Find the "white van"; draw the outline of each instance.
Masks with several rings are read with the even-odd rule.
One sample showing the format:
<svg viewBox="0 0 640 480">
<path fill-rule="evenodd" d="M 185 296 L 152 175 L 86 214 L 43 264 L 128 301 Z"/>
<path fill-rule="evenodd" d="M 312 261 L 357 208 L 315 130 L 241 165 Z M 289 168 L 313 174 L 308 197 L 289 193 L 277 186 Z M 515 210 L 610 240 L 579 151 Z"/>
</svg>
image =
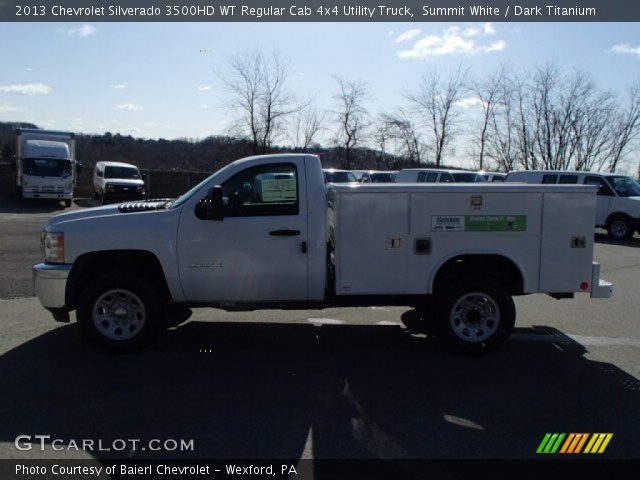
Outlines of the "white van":
<svg viewBox="0 0 640 480">
<path fill-rule="evenodd" d="M 554 171 L 530 171 L 512 171 L 507 175 L 506 182 L 519 182 L 533 184 L 564 184 L 593 185 L 598 186 L 597 204 L 595 226 L 606 229 L 610 237 L 620 240 L 632 238 L 634 231 L 640 230 L 640 185 L 630 177 L 613 173 Z"/>
<path fill-rule="evenodd" d="M 453 182 L 470 183 L 486 182 L 487 181 L 483 176 L 476 172 L 462 170 L 428 169 L 405 169 L 401 170 L 397 177 L 396 182 L 403 183 L 449 183 Z"/>
<path fill-rule="evenodd" d="M 94 198 L 101 200 L 102 205 L 111 201 L 144 199 L 146 196 L 145 184 L 141 174 L 137 167 L 131 164 L 116 162 L 98 162 L 95 166 L 93 176 Z"/>
</svg>

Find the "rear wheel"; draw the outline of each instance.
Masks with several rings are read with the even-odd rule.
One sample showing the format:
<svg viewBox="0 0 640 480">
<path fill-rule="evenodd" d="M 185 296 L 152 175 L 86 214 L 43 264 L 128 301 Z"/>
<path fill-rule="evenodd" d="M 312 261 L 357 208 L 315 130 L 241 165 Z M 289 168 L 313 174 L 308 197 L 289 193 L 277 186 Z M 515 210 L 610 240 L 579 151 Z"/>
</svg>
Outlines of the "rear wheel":
<svg viewBox="0 0 640 480">
<path fill-rule="evenodd" d="M 609 221 L 607 225 L 607 231 L 609 236 L 614 239 L 619 240 L 626 240 L 632 237 L 634 231 L 632 227 L 631 222 L 629 218 L 620 216 L 621 217 L 616 217 Z"/>
<path fill-rule="evenodd" d="M 437 297 L 436 314 L 437 334 L 440 339 L 457 350 L 469 353 L 480 353 L 490 351 L 500 346 L 510 337 L 515 321 L 515 308 L 512 297 L 506 288 L 500 283 L 489 277 L 475 276 L 458 280 L 452 279 L 454 283 L 441 289 Z"/>
<path fill-rule="evenodd" d="M 64 202 L 65 207 L 67 208 L 71 207 L 72 203 L 72 200 L 70 199 L 65 199 Z"/>
<path fill-rule="evenodd" d="M 92 280 L 83 291 L 77 304 L 77 319 L 82 332 L 94 343 L 112 350 L 132 350 L 147 344 L 161 331 L 165 324 L 165 309 L 166 303 L 155 287 L 147 278 L 129 272 L 108 272 Z"/>
</svg>

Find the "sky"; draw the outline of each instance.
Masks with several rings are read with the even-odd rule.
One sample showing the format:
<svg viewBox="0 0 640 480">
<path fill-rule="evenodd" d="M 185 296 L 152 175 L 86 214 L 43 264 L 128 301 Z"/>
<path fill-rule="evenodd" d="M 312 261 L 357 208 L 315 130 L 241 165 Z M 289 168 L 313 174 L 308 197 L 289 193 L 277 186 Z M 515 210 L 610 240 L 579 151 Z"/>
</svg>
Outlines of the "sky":
<svg viewBox="0 0 640 480">
<path fill-rule="evenodd" d="M 28 121 L 44 128 L 90 133 L 110 132 L 147 138 L 197 138 L 226 133 L 233 116 L 221 78 L 231 55 L 260 48 L 268 53 L 275 49 L 290 62 L 289 86 L 301 96 L 314 97 L 318 108 L 332 110 L 336 84 L 333 76 L 366 81 L 372 94 L 367 106 L 372 114 L 392 111 L 405 103 L 401 92 L 414 88 L 425 71 L 432 68 L 447 73 L 462 65 L 479 78 L 506 64 L 522 70 L 553 61 L 561 66 L 583 68 L 604 87 L 621 92 L 640 76 L 640 24 L 636 23 L 365 23 L 352 23 L 4 23 L 0 31 L 0 121 Z"/>
</svg>

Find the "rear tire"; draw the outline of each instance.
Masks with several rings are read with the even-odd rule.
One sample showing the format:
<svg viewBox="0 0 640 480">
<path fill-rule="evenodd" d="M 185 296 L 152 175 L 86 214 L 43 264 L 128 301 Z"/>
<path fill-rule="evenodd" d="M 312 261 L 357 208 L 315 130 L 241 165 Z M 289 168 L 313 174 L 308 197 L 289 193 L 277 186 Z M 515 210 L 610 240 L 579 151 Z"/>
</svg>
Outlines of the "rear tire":
<svg viewBox="0 0 640 480">
<path fill-rule="evenodd" d="M 634 231 L 632 227 L 630 219 L 626 217 L 620 216 L 612 219 L 608 221 L 607 226 L 607 232 L 610 237 L 615 240 L 626 240 L 630 239 L 633 235 Z"/>
<path fill-rule="evenodd" d="M 483 276 L 470 276 L 459 280 L 453 279 L 451 284 L 444 287 L 438 292 L 436 303 L 436 324 L 438 339 L 459 352 L 476 354 L 492 351 L 500 346 L 509 338 L 515 323 L 515 306 L 512 298 L 506 287 L 492 278 Z"/>
<path fill-rule="evenodd" d="M 76 314 L 81 331 L 92 342 L 107 349 L 115 351 L 128 351 L 140 348 L 155 338 L 165 328 L 165 311 L 166 303 L 155 286 L 145 277 L 127 272 L 108 272 L 90 281 L 79 297 Z"/>
<path fill-rule="evenodd" d="M 72 200 L 68 199 L 65 199 L 64 202 L 65 207 L 67 208 L 71 207 L 72 203 Z"/>
</svg>

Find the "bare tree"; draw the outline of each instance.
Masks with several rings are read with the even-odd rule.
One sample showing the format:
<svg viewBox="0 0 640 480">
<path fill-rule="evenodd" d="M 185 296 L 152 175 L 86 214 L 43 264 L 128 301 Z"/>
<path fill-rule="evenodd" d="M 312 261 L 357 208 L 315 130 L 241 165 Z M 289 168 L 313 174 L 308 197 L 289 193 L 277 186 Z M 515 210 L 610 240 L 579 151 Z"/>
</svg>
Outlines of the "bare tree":
<svg viewBox="0 0 640 480">
<path fill-rule="evenodd" d="M 614 132 L 614 138 L 610 152 L 607 170 L 614 173 L 620 162 L 623 158 L 629 146 L 632 142 L 640 137 L 640 80 L 637 80 L 627 91 L 627 102 L 626 106 L 618 115 L 613 126 Z"/>
<path fill-rule="evenodd" d="M 398 156 L 402 158 L 403 162 L 412 166 L 417 166 L 421 163 L 422 157 L 425 147 L 422 141 L 419 133 L 414 123 L 409 117 L 404 110 L 400 109 L 395 115 L 384 115 L 384 117 L 390 136 L 394 141 L 394 153 Z"/>
<path fill-rule="evenodd" d="M 306 105 L 296 112 L 291 117 L 290 137 L 295 149 L 304 152 L 313 144 L 319 132 L 325 129 L 323 125 L 325 120 L 325 113 L 320 111 L 313 107 L 309 101 Z"/>
<path fill-rule="evenodd" d="M 417 89 L 412 92 L 405 92 L 404 96 L 411 104 L 414 111 L 421 117 L 432 133 L 435 151 L 435 164 L 439 166 L 455 134 L 455 129 L 459 114 L 456 105 L 460 100 L 464 92 L 464 88 L 467 71 L 459 67 L 456 72 L 450 75 L 444 81 L 434 69 L 424 74 Z"/>
<path fill-rule="evenodd" d="M 504 84 L 506 79 L 506 67 L 504 66 L 497 71 L 482 81 L 472 81 L 469 88 L 480 102 L 482 110 L 482 115 L 480 120 L 479 131 L 476 141 L 478 145 L 478 163 L 480 171 L 484 168 L 485 158 L 485 153 L 487 149 L 487 145 L 490 140 L 489 137 L 494 130 L 490 129 L 495 118 L 495 110 L 502 100 L 501 96 L 505 94 Z"/>
<path fill-rule="evenodd" d="M 516 168 L 519 159 L 517 144 L 518 135 L 517 114 L 517 100 L 514 80 L 506 74 L 501 80 L 496 103 L 490 113 L 488 129 L 485 139 L 486 143 L 485 155 L 494 161 L 498 170 L 507 172 Z"/>
<path fill-rule="evenodd" d="M 289 71 L 287 62 L 276 52 L 267 57 L 259 50 L 234 55 L 228 62 L 229 71 L 219 75 L 231 96 L 230 106 L 238 112 L 238 116 L 235 126 L 242 135 L 248 137 L 252 143 L 254 153 L 266 153 L 277 138 L 282 134 L 285 117 L 299 110 L 300 106 L 296 104 L 295 96 L 286 86 Z"/>
<path fill-rule="evenodd" d="M 336 135 L 336 144 L 344 153 L 344 158 L 343 165 L 345 169 L 351 169 L 351 157 L 352 151 L 358 144 L 364 136 L 367 126 L 368 113 L 365 107 L 365 103 L 370 97 L 369 88 L 366 82 L 362 81 L 352 81 L 335 76 L 334 78 L 338 85 L 339 92 L 333 97 L 338 106 L 336 113 L 339 126 Z"/>
</svg>

